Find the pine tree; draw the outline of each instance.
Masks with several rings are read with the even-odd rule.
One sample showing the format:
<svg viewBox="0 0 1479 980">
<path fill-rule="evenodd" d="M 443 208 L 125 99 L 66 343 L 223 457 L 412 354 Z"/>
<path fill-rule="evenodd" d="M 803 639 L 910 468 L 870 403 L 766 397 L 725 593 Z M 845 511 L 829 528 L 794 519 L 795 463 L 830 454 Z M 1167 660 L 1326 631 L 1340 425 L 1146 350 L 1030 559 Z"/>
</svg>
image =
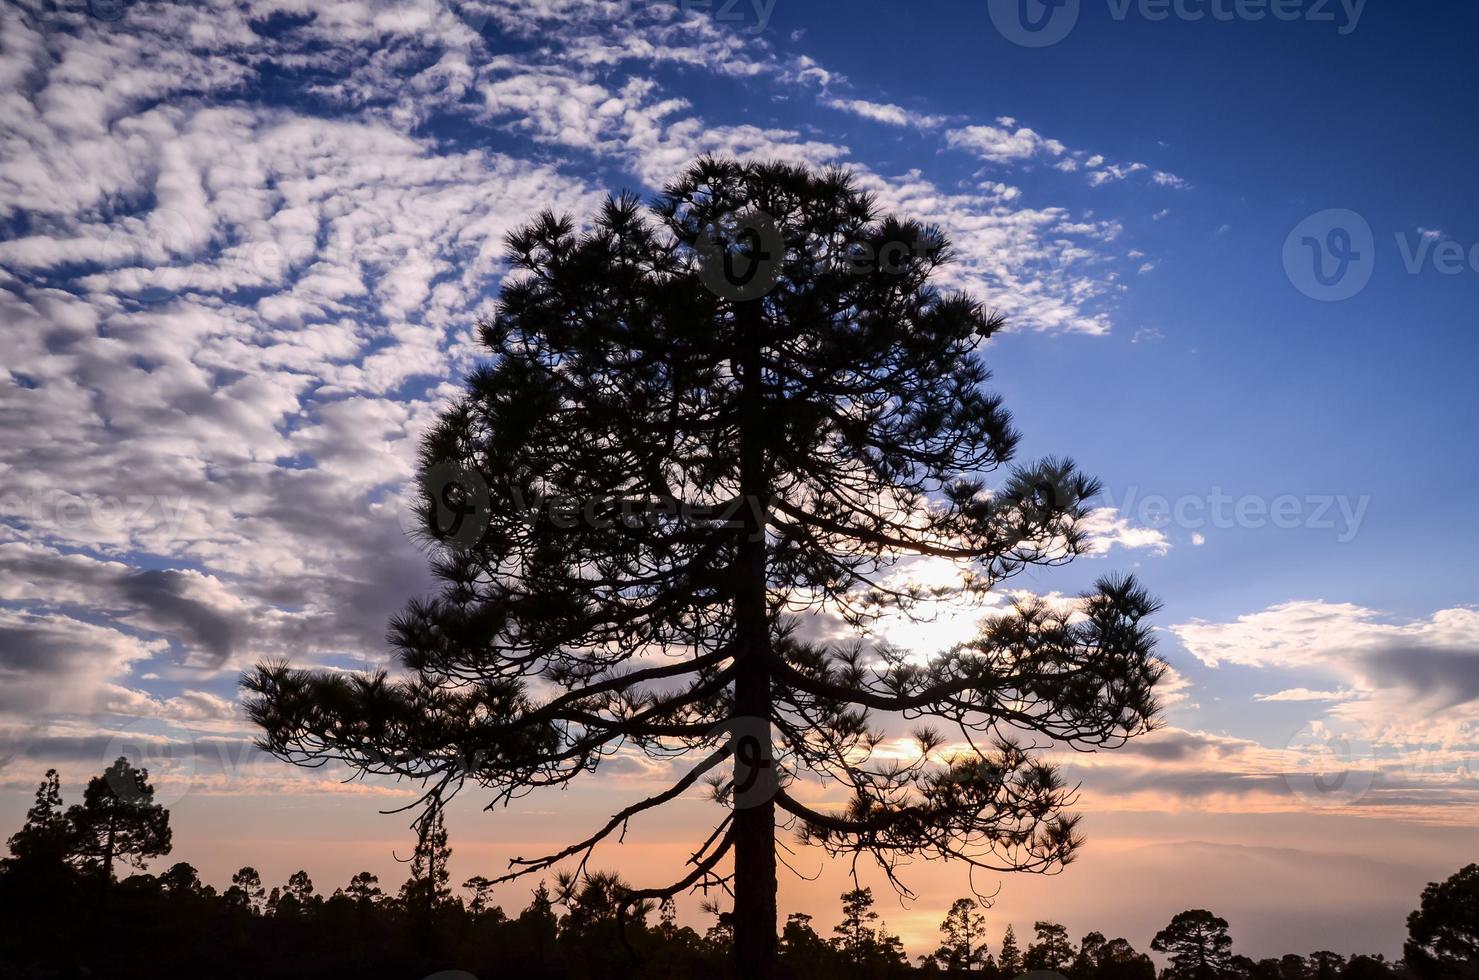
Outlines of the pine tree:
<svg viewBox="0 0 1479 980">
<path fill-rule="evenodd" d="M 1011 978 L 1022 972 L 1023 966 L 1022 956 L 1018 946 L 1013 927 L 1009 924 L 1001 942 L 998 957 L 998 968 L 1005 977 Z"/>
<path fill-rule="evenodd" d="M 1035 940 L 1029 947 L 1023 961 L 1025 969 L 1032 971 L 1046 971 L 1061 972 L 1067 969 L 1074 956 L 1074 950 L 1065 927 L 1057 923 L 1046 921 L 1038 921 L 1034 924 Z"/>
<path fill-rule="evenodd" d="M 64 812 L 57 769 L 49 769 L 37 790 L 34 802 L 27 812 L 24 826 L 6 842 L 13 856 L 6 864 L 27 863 L 38 865 L 57 865 L 68 857 L 72 843 L 69 826 Z"/>
<path fill-rule="evenodd" d="M 960 898 L 953 903 L 939 929 L 945 940 L 934 956 L 946 969 L 954 971 L 970 971 L 984 964 L 988 953 L 984 940 L 978 944 L 976 939 L 984 933 L 985 924 L 978 902 L 972 898 Z"/>
<path fill-rule="evenodd" d="M 1150 945 L 1151 950 L 1167 955 L 1171 962 L 1171 975 L 1178 980 L 1214 980 L 1226 970 L 1231 956 L 1232 941 L 1227 932 L 1228 922 L 1204 909 L 1182 911 L 1174 916 L 1170 924 L 1154 937 Z M 1303 969 L 1303 957 L 1296 957 Z"/>
<path fill-rule="evenodd" d="M 916 856 L 955 858 L 979 870 L 1052 872 L 1071 859 L 1080 840 L 1063 779 L 1010 736 L 1110 748 L 1147 729 L 1160 673 L 1146 619 L 1156 605 L 1131 579 L 1105 579 L 1072 610 L 1021 599 L 972 641 L 923 664 L 864 635 L 879 614 L 917 614 L 934 599 L 980 596 L 1024 568 L 1064 563 L 1082 550 L 1094 482 L 1060 459 L 1007 468 L 1019 441 L 979 354 L 1003 319 L 930 281 L 952 255 L 940 231 L 882 214 L 846 172 L 703 159 L 667 189 L 647 214 L 631 196 L 610 200 L 585 234 L 570 219 L 545 214 L 507 240 L 514 273 L 480 336 L 491 355 L 423 443 L 420 517 L 442 593 L 410 604 L 391 629 L 409 679 L 300 672 L 265 663 L 245 680 L 265 749 L 304 766 L 332 757 L 364 771 L 426 780 L 431 797 L 473 780 L 500 804 L 593 771 L 620 746 L 692 761 L 668 789 L 625 807 L 583 841 L 516 862 L 509 879 L 585 858 L 638 817 L 708 781 L 722 813 L 676 883 L 631 891 L 631 902 L 657 901 L 698 886 L 732 886 L 738 972 L 752 980 L 769 980 L 776 971 L 776 811 L 798 822 L 805 839 L 836 856 L 870 856 L 890 871 Z M 959 729 L 971 749 L 941 760 L 942 733 L 920 726 L 918 761 L 889 769 L 873 764 L 875 714 L 930 718 Z M 855 642 L 807 643 L 796 632 L 805 615 L 826 610 L 856 630 Z M 956 567 L 954 587 L 899 584 L 900 562 L 921 558 Z M 847 808 L 811 808 L 791 787 L 800 780 L 841 788 Z"/>
<path fill-rule="evenodd" d="M 148 781 L 148 771 L 134 768 L 125 757 L 119 757 L 102 775 L 91 778 L 84 792 L 83 802 L 69 808 L 66 815 L 74 862 L 99 878 L 101 898 L 105 905 L 112 888 L 114 862 L 120 860 L 136 868 L 145 868 L 149 859 L 169 854 L 172 844 L 169 812 L 153 801 L 154 789 Z"/>
<path fill-rule="evenodd" d="M 406 908 L 429 923 L 436 909 L 451 898 L 448 865 L 451 855 L 442 809 L 435 806 L 419 824 L 417 843 L 411 859 L 410 877 L 402 886 L 399 896 Z"/>
</svg>

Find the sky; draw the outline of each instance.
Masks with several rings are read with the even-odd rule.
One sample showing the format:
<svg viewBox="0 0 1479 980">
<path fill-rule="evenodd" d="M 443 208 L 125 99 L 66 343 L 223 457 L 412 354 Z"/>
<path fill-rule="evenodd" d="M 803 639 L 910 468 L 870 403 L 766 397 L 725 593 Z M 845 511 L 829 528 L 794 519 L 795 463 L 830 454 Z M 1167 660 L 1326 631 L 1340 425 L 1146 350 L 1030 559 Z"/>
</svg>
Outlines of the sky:
<svg viewBox="0 0 1479 980">
<path fill-rule="evenodd" d="M 1011 325 L 984 352 L 1031 456 L 1069 454 L 1104 481 L 1089 554 L 1070 567 L 1022 575 L 1010 588 L 1066 598 L 1108 571 L 1134 571 L 1165 603 L 1155 622 L 1169 672 L 1163 729 L 1117 752 L 1063 760 L 1081 787 L 1088 846 L 1064 874 L 974 883 L 995 894 L 990 939 L 1044 917 L 1145 945 L 1177 910 L 1205 906 L 1228 918 L 1238 951 L 1257 956 L 1324 949 L 1396 955 L 1421 888 L 1479 854 L 1479 623 L 1474 571 L 1479 271 L 1477 7 L 1434 0 L 992 0 L 827 4 L 794 0 L 254 0 L 180 3 L 22 0 L 0 12 L 0 827 L 17 828 L 41 772 L 58 766 L 69 801 L 118 753 L 147 765 L 174 816 L 175 852 L 219 886 L 243 863 L 277 882 L 301 866 L 327 891 L 364 867 L 397 882 L 412 838 L 398 807 L 412 791 L 296 771 L 254 752 L 236 701 L 239 671 L 267 657 L 351 670 L 386 665 L 385 621 L 431 582 L 399 515 L 419 435 L 479 356 L 472 328 L 497 297 L 504 234 L 544 207 L 586 216 L 609 191 L 653 193 L 701 152 L 849 167 L 887 210 L 941 225 L 960 252 L 944 281 L 1005 312 Z M 511 856 L 572 838 L 664 773 L 621 759 L 582 785 L 487 814 L 468 798 L 451 815 L 455 874 L 493 873 Z M 600 857 L 642 885 L 708 828 L 706 804 L 685 799 Z M 919 898 L 898 902 L 874 875 L 884 917 L 916 953 L 931 947 L 944 908 L 970 886 L 961 868 L 917 865 L 905 875 Z M 780 903 L 830 924 L 848 871 L 802 851 Z M 926 654 L 963 637 L 980 610 L 954 609 L 933 624 L 881 623 L 881 635 Z M 498 897 L 510 909 L 527 904 L 527 887 L 508 885 Z"/>
</svg>

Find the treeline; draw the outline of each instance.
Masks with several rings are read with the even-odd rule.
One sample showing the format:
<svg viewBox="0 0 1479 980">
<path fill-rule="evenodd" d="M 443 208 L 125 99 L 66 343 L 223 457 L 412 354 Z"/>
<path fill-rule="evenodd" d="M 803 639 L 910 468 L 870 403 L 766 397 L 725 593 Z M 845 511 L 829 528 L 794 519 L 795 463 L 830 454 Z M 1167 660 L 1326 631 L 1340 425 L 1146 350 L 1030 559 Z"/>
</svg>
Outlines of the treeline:
<svg viewBox="0 0 1479 980">
<path fill-rule="evenodd" d="M 195 867 L 179 861 L 157 875 L 142 870 L 172 849 L 169 813 L 154 802 L 147 773 L 120 759 L 88 784 L 81 803 L 64 808 L 55 771 L 43 780 L 23 827 L 8 841 L 11 857 L 0 861 L 0 976 L 21 978 L 194 976 L 218 978 L 417 978 L 456 968 L 483 978 L 717 978 L 733 976 L 730 915 L 708 905 L 715 922 L 703 933 L 676 923 L 672 904 L 626 906 L 626 885 L 613 873 L 591 872 L 539 884 L 525 907 L 509 912 L 493 901 L 493 883 L 478 875 L 453 888 L 446 868 L 451 851 L 439 813 L 423 826 L 403 884 L 389 891 L 368 871 L 324 895 L 304 870 L 269 889 L 254 868 L 242 867 L 223 891 L 201 881 Z M 958 899 L 943 917 L 938 949 L 911 962 L 876 910 L 870 888 L 844 893 L 838 922 L 827 929 L 799 912 L 786 918 L 780 943 L 786 974 L 809 980 L 886 978 L 927 974 L 1006 980 L 1029 971 L 1055 971 L 1072 980 L 1158 980 L 1153 960 L 1123 939 L 1091 932 L 1075 944 L 1061 924 L 1040 920 L 1022 941 L 1010 925 L 995 949 L 987 945 L 984 909 L 974 898 Z M 1408 963 L 1387 963 L 1379 956 L 1346 958 L 1328 951 L 1257 961 L 1235 954 L 1226 921 L 1202 909 L 1179 913 L 1149 946 L 1168 960 L 1160 980 L 1357 980 L 1467 978 L 1479 976 L 1479 867 L 1470 866 L 1447 882 L 1430 886 L 1409 923 Z M 141 872 L 119 878 L 115 869 L 122 864 Z"/>
</svg>

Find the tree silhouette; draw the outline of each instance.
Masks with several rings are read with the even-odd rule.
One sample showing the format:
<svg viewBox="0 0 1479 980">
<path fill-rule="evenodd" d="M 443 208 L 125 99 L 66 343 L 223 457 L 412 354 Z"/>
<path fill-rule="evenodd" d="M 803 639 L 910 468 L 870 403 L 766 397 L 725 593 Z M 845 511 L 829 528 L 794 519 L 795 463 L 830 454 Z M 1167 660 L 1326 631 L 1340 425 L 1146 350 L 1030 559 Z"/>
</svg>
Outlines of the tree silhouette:
<svg viewBox="0 0 1479 980">
<path fill-rule="evenodd" d="M 367 871 L 362 871 L 353 876 L 344 890 L 344 894 L 357 904 L 362 906 L 372 904 L 380 900 L 384 894 L 379 885 L 379 880 L 377 876 Z"/>
<path fill-rule="evenodd" d="M 1023 962 L 1012 925 L 1008 924 L 1001 943 L 998 956 L 998 965 L 1000 972 L 1011 978 L 1023 970 Z"/>
<path fill-rule="evenodd" d="M 985 925 L 978 901 L 973 898 L 961 898 L 953 902 L 939 928 L 944 940 L 934 956 L 945 969 L 967 971 L 975 969 L 985 963 L 988 955 L 984 938 L 978 945 L 977 938 L 983 936 Z"/>
<path fill-rule="evenodd" d="M 232 875 L 232 886 L 226 893 L 229 900 L 254 914 L 259 914 L 262 910 L 266 895 L 259 872 L 254 867 L 244 866 Z"/>
<path fill-rule="evenodd" d="M 1155 980 L 1156 974 L 1154 964 L 1148 956 L 1135 950 L 1125 938 L 1115 938 L 1104 943 L 1096 953 L 1096 966 L 1093 974 L 1094 980 Z"/>
<path fill-rule="evenodd" d="M 1171 962 L 1173 976 L 1179 980 L 1216 980 L 1229 965 L 1232 942 L 1227 932 L 1228 922 L 1205 910 L 1189 910 L 1176 914 L 1169 925 L 1156 934 L 1150 946 L 1153 951 L 1166 954 Z"/>
<path fill-rule="evenodd" d="M 33 805 L 28 809 L 23 827 L 7 841 L 13 857 L 6 859 L 6 864 L 58 865 L 68 857 L 72 846 L 71 831 L 64 812 L 57 769 L 49 769 L 38 787 Z"/>
<path fill-rule="evenodd" d="M 1061 972 L 1067 969 L 1074 957 L 1075 952 L 1065 927 L 1057 923 L 1046 921 L 1037 921 L 1034 925 L 1036 939 L 1029 947 L 1024 956 L 1024 967 L 1030 971 L 1050 971 Z"/>
<path fill-rule="evenodd" d="M 148 781 L 148 771 L 132 766 L 125 757 L 118 757 L 102 775 L 91 778 L 84 792 L 83 802 L 69 807 L 66 817 L 72 842 L 72 857 L 75 862 L 99 878 L 102 898 L 105 903 L 112 887 L 114 862 L 120 860 L 136 868 L 143 868 L 151 858 L 168 854 L 173 843 L 168 811 L 153 802 L 154 790 Z"/>
<path fill-rule="evenodd" d="M 1068 972 L 1070 980 L 1093 980 L 1098 966 L 1098 958 L 1107 941 L 1105 936 L 1096 930 L 1087 934 L 1081 939 L 1078 951 Z"/>
<path fill-rule="evenodd" d="M 621 810 L 588 837 L 546 855 L 515 860 L 507 878 L 585 862 L 635 818 L 709 781 L 723 814 L 676 883 L 631 891 L 628 902 L 659 900 L 698 886 L 733 888 L 737 967 L 749 979 L 775 975 L 776 810 L 832 855 L 872 856 L 889 872 L 913 856 L 957 858 L 973 869 L 1057 871 L 1080 843 L 1063 780 L 1017 741 L 1023 734 L 1085 748 L 1115 746 L 1148 728 L 1159 666 L 1145 619 L 1156 605 L 1131 579 L 1105 579 L 1071 611 L 1023 599 L 968 643 L 922 665 L 862 633 L 883 612 L 927 613 L 929 599 L 982 594 L 1028 566 L 1061 564 L 1082 551 L 1088 503 L 1099 487 L 1064 460 L 1023 465 L 986 484 L 1013 457 L 1018 439 L 977 350 L 1004 322 L 974 301 L 930 284 L 951 251 L 940 231 L 883 215 L 846 173 L 708 159 L 698 162 L 645 212 L 632 196 L 611 199 L 584 234 L 569 219 L 545 214 L 507 239 L 514 273 L 480 336 L 491 354 L 421 448 L 421 519 L 441 593 L 410 604 L 390 631 L 408 678 L 350 677 L 262 665 L 244 680 L 263 748 L 298 765 L 337 760 L 361 771 L 425 780 L 430 801 L 471 781 L 490 790 L 495 804 L 581 777 L 621 748 L 690 761 L 667 789 Z M 942 756 L 943 735 L 920 726 L 917 759 L 901 764 L 878 760 L 875 714 L 937 719 L 959 728 L 966 747 Z M 860 633 L 856 643 L 804 642 L 807 613 L 832 612 Z M 908 584 L 909 559 L 954 564 L 960 582 L 949 589 Z M 847 810 L 813 809 L 795 789 L 806 782 L 842 787 Z"/>
<path fill-rule="evenodd" d="M 1470 864 L 1443 882 L 1430 883 L 1423 891 L 1419 908 L 1408 917 L 1409 936 L 1404 945 L 1404 955 L 1408 965 L 1423 980 L 1440 977 L 1470 980 L 1479 976 L 1479 864 Z"/>
</svg>

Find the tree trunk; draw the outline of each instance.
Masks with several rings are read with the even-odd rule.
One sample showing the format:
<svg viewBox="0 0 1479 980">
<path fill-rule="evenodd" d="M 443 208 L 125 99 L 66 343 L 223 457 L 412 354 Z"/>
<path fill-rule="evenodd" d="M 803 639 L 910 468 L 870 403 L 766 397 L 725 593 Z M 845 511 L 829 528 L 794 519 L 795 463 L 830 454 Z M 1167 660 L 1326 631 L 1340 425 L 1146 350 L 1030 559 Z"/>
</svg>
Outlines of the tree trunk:
<svg viewBox="0 0 1479 980">
<path fill-rule="evenodd" d="M 773 784 L 774 766 L 771 726 L 772 699 L 764 507 L 770 496 L 766 473 L 760 339 L 762 310 L 760 300 L 735 304 L 739 330 L 740 422 L 740 476 L 745 518 L 737 565 L 735 710 L 737 726 L 733 733 L 737 751 L 734 767 L 736 783 L 734 822 L 735 885 L 734 936 L 736 963 L 741 980 L 772 980 L 777 976 L 776 899 L 777 882 L 774 837 L 774 798 L 767 788 Z M 749 740 L 755 751 L 747 761 L 738 747 L 742 739 Z M 741 793 L 737 790 L 746 781 L 763 792 Z"/>
</svg>

